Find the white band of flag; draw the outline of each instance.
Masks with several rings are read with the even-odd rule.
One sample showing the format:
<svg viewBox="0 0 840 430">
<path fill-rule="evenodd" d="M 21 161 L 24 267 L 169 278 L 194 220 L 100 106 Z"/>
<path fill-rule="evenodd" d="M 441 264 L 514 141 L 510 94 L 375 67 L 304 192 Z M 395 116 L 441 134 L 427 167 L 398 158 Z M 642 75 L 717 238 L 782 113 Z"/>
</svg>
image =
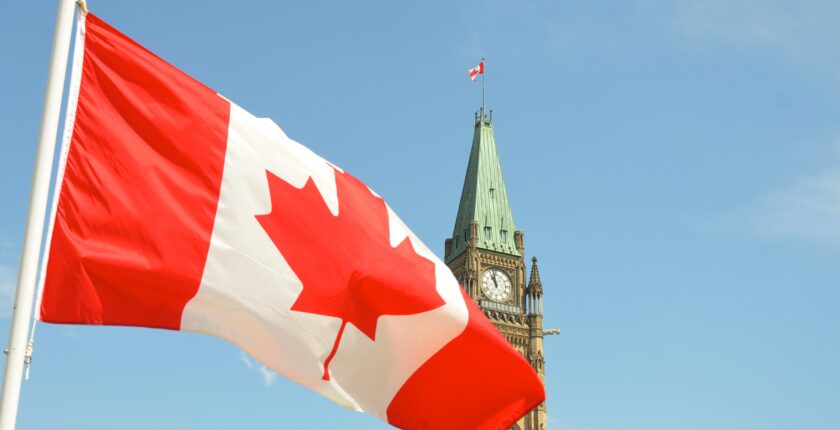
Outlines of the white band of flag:
<svg viewBox="0 0 840 430">
<path fill-rule="evenodd" d="M 476 67 L 469 70 L 469 75 L 470 79 L 474 81 L 476 80 L 478 75 L 480 74 L 484 74 L 484 60 L 482 60 Z"/>
</svg>

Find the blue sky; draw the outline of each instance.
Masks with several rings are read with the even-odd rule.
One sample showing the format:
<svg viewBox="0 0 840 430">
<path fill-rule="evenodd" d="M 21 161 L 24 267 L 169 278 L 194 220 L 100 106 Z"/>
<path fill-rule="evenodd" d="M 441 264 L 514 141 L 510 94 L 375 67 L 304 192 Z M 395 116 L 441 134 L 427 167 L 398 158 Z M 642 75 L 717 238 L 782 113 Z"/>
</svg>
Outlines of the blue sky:
<svg viewBox="0 0 840 430">
<path fill-rule="evenodd" d="M 473 113 L 480 104 L 480 85 L 468 81 L 465 71 L 487 56 L 487 91 L 517 227 L 525 231 L 527 255 L 538 255 L 545 289 L 545 324 L 564 331 L 546 339 L 549 428 L 553 430 L 748 429 L 838 429 L 840 419 L 840 159 L 840 3 L 829 1 L 725 0 L 377 2 L 184 2 L 91 0 L 91 10 L 156 53 L 255 114 L 272 118 L 292 137 L 357 176 L 377 190 L 428 245 L 442 254 L 443 240 L 450 235 L 471 142 Z M 67 429 L 388 428 L 373 418 L 343 409 L 263 369 L 231 345 L 206 336 L 142 329 L 41 325 L 38 333 L 31 379 L 22 390 L 20 429 Z M 0 166 L 0 306 L 0 333 L 6 333 L 21 243 L 55 11 L 54 2 L 17 2 L 7 4 L 0 46 L 0 129 L 5 135 Z"/>
</svg>

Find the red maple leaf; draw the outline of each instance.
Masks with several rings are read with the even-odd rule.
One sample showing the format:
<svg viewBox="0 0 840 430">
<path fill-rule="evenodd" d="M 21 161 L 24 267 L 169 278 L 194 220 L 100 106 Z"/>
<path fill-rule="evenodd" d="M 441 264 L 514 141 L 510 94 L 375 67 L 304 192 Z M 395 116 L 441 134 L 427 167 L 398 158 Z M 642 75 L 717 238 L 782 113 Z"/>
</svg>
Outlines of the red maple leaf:
<svg viewBox="0 0 840 430">
<path fill-rule="evenodd" d="M 350 322 L 374 342 L 377 322 L 380 315 L 410 315 L 432 310 L 445 303 L 436 290 L 435 266 L 431 261 L 417 254 L 407 237 L 396 247 L 391 247 L 387 209 L 384 201 L 372 194 L 362 182 L 348 174 L 335 171 L 336 186 L 339 205 L 339 215 L 333 216 L 311 178 L 299 189 L 267 171 L 268 184 L 271 197 L 271 213 L 255 216 L 302 283 L 303 289 L 290 310 L 340 318 L 342 322 L 332 349 L 325 361 L 323 379 L 330 380 L 329 364 L 336 352 L 346 324 Z"/>
</svg>

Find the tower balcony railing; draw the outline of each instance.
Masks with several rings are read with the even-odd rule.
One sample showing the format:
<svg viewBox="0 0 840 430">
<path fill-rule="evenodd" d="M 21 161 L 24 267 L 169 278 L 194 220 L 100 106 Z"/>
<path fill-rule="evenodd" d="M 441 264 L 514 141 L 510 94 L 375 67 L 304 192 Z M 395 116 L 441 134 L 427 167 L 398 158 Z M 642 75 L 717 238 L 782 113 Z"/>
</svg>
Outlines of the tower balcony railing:
<svg viewBox="0 0 840 430">
<path fill-rule="evenodd" d="M 521 310 L 519 306 L 502 303 L 486 300 L 480 300 L 480 306 L 485 309 L 490 309 L 505 312 L 516 314 L 521 314 Z"/>
</svg>

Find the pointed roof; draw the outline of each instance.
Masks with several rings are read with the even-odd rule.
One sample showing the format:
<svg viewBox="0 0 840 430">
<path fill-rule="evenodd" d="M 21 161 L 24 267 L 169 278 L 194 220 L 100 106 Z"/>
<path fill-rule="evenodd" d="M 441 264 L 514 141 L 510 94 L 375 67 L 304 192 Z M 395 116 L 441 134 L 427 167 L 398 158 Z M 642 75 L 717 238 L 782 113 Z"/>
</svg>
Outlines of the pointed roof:
<svg viewBox="0 0 840 430">
<path fill-rule="evenodd" d="M 529 289 L 531 288 L 535 288 L 540 291 L 542 286 L 538 269 L 537 261 L 537 257 L 535 255 L 532 259 L 532 265 L 530 277 L 528 285 Z"/>
<path fill-rule="evenodd" d="M 452 238 L 452 248 L 449 254 L 449 260 L 458 256 L 466 250 L 468 242 L 470 225 L 473 221 L 478 223 L 477 247 L 483 249 L 519 256 L 514 240 L 515 226 L 495 141 L 491 115 L 488 119 L 482 110 L 476 120 L 473 141 Z"/>
</svg>

